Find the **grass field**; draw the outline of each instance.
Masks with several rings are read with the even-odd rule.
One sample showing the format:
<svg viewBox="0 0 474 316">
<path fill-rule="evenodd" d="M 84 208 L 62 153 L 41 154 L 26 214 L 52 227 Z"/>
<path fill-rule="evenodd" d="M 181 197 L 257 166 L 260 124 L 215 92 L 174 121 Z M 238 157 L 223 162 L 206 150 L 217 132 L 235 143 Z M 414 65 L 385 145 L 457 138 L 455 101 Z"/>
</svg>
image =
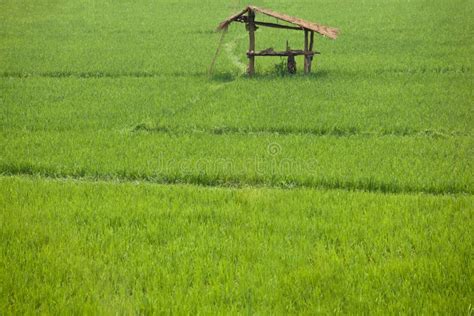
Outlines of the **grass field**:
<svg viewBox="0 0 474 316">
<path fill-rule="evenodd" d="M 225 39 L 213 76 L 206 74 L 220 37 L 213 31 L 220 21 L 251 2 L 234 0 L 178 1 L 2 0 L 0 8 L 0 313 L 179 314 L 436 314 L 473 315 L 474 277 L 472 225 L 474 212 L 473 57 L 474 1 L 465 0 L 416 0 L 310 1 L 256 0 L 251 3 L 342 29 L 337 41 L 317 37 L 314 73 L 301 75 L 303 61 L 298 59 L 299 74 L 285 77 L 277 70 L 278 59 L 257 59 L 257 77 L 244 76 L 248 40 L 243 25 L 232 25 Z M 283 49 L 287 39 L 294 49 L 303 45 L 302 32 L 258 29 L 257 48 Z"/>
</svg>

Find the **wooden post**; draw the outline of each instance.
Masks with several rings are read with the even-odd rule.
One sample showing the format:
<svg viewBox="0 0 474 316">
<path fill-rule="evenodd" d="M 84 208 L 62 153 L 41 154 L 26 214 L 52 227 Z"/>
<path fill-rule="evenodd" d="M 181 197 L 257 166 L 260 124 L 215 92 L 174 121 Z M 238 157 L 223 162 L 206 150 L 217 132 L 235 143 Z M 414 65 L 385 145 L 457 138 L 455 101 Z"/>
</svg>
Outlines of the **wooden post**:
<svg viewBox="0 0 474 316">
<path fill-rule="evenodd" d="M 220 52 L 224 41 L 225 36 L 228 30 L 228 28 L 225 28 L 222 32 L 218 47 L 217 46 L 216 52 L 210 66 L 208 74 L 211 75 L 212 75 L 215 63 Z"/>
<path fill-rule="evenodd" d="M 304 31 L 305 35 L 304 52 L 305 53 L 304 58 L 304 72 L 305 74 L 309 73 L 309 57 L 307 54 L 309 51 L 309 32 L 306 28 Z"/>
<path fill-rule="evenodd" d="M 249 62 L 247 72 L 249 76 L 253 76 L 255 72 L 255 57 L 252 53 L 256 52 L 255 51 L 255 29 L 256 31 L 255 24 L 255 13 L 253 10 L 249 9 L 248 16 L 248 24 L 247 24 L 249 35 L 249 52 L 251 53 L 248 58 L 249 58 Z"/>
<path fill-rule="evenodd" d="M 311 31 L 310 36 L 309 52 L 313 52 L 314 44 L 314 31 Z M 314 55 L 309 57 L 309 71 L 307 72 L 311 73 L 312 67 L 312 63 Z"/>
<path fill-rule="evenodd" d="M 295 56 L 291 54 L 289 55 L 288 56 L 287 63 L 287 67 L 289 74 L 294 74 L 297 72 L 297 68 Z M 286 47 L 286 51 L 290 53 L 290 49 L 288 41 L 287 40 Z"/>
</svg>

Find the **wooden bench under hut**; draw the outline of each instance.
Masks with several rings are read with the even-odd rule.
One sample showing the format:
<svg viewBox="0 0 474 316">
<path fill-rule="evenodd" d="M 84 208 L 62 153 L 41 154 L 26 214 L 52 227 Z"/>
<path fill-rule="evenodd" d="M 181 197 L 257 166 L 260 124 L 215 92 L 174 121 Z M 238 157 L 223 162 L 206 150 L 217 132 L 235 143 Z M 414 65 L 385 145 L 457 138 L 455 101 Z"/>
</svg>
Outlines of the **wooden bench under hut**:
<svg viewBox="0 0 474 316">
<path fill-rule="evenodd" d="M 245 9 L 231 16 L 220 24 L 217 29 L 225 33 L 232 22 L 244 23 L 249 34 L 249 48 L 247 55 L 249 60 L 247 72 L 251 77 L 255 72 L 255 57 L 280 56 L 284 56 L 288 57 L 288 70 L 291 74 L 296 72 L 296 67 L 295 56 L 304 56 L 304 72 L 310 74 L 313 56 L 320 53 L 313 50 L 314 46 L 314 32 L 332 39 L 336 39 L 338 34 L 337 29 L 321 25 L 283 14 L 267 9 L 261 8 L 254 6 L 247 6 Z M 286 51 L 275 51 L 271 48 L 260 51 L 256 51 L 255 46 L 255 32 L 258 26 L 293 30 L 304 31 L 304 50 L 293 50 L 289 48 L 288 43 Z M 272 23 L 257 21 L 255 19 L 257 12 L 291 24 L 291 25 Z"/>
</svg>

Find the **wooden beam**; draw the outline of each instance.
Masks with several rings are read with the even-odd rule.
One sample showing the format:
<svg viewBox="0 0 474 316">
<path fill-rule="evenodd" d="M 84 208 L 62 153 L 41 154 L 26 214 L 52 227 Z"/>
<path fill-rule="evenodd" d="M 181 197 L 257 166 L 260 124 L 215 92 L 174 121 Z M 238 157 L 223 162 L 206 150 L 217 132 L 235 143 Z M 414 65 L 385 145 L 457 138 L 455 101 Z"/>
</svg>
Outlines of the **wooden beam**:
<svg viewBox="0 0 474 316">
<path fill-rule="evenodd" d="M 312 52 L 313 52 L 314 44 L 314 31 L 311 31 L 310 34 L 310 38 L 309 51 Z M 309 56 L 309 73 L 311 73 L 312 69 L 313 54 L 312 56 Z"/>
<path fill-rule="evenodd" d="M 301 31 L 302 29 L 301 27 L 297 27 L 284 25 L 273 23 L 264 22 L 254 21 L 254 24 L 258 26 L 261 26 L 273 28 L 287 29 L 292 30 L 297 30 Z M 237 21 L 235 22 L 245 23 L 249 23 L 246 21 L 248 21 L 247 17 L 242 17 L 242 19 L 235 20 Z"/>
<path fill-rule="evenodd" d="M 255 51 L 255 28 L 256 30 L 255 23 L 255 12 L 251 9 L 249 9 L 248 14 L 248 21 L 247 25 L 249 34 L 249 53 L 254 53 Z M 249 76 L 253 76 L 255 73 L 255 58 L 253 55 L 249 55 L 249 61 L 248 68 L 247 72 Z"/>
<path fill-rule="evenodd" d="M 306 28 L 304 31 L 305 36 L 304 49 L 305 56 L 304 57 L 304 72 L 305 74 L 309 73 L 309 57 L 307 54 L 309 51 L 309 32 Z"/>
<path fill-rule="evenodd" d="M 227 29 L 224 29 L 221 36 L 218 47 L 217 48 L 213 59 L 210 66 L 208 73 L 209 75 L 213 75 L 212 74 L 214 67 L 215 63 L 220 52 L 224 41 L 225 36 L 227 32 Z"/>
<path fill-rule="evenodd" d="M 310 51 L 306 52 L 302 50 L 289 50 L 281 52 L 277 51 L 273 51 L 265 50 L 263 51 L 256 51 L 252 53 L 250 52 L 247 53 L 247 56 L 271 57 L 272 56 L 310 56 L 310 57 L 316 54 L 321 54 L 318 52 L 312 52 Z"/>
<path fill-rule="evenodd" d="M 303 29 L 300 27 L 296 27 L 284 25 L 272 23 L 262 22 L 255 22 L 256 25 L 258 25 L 273 28 L 287 29 L 292 30 L 297 30 L 301 31 Z"/>
</svg>

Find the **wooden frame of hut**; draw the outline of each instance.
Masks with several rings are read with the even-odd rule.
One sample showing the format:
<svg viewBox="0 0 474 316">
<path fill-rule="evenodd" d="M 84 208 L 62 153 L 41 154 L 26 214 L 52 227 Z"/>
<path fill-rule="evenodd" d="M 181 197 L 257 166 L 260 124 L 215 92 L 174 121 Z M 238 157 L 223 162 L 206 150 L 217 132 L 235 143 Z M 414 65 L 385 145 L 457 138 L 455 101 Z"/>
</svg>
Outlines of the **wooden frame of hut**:
<svg viewBox="0 0 474 316">
<path fill-rule="evenodd" d="M 321 25 L 301 19 L 283 14 L 267 9 L 261 8 L 254 6 L 248 6 L 241 11 L 231 16 L 219 24 L 217 30 L 225 33 L 232 22 L 244 23 L 249 34 L 249 48 L 247 55 L 249 60 L 247 72 L 251 77 L 255 72 L 255 57 L 278 56 L 288 56 L 288 71 L 292 73 L 296 72 L 296 67 L 295 56 L 304 56 L 304 73 L 310 73 L 311 71 L 313 56 L 320 53 L 313 50 L 314 46 L 314 32 L 331 39 L 336 39 L 339 33 L 338 29 L 333 28 Z M 288 42 L 286 51 L 277 52 L 271 48 L 260 51 L 256 51 L 255 46 L 255 32 L 259 26 L 283 29 L 304 31 L 304 50 L 291 50 L 288 46 Z M 289 25 L 256 21 L 255 19 L 257 12 L 291 24 Z"/>
</svg>

